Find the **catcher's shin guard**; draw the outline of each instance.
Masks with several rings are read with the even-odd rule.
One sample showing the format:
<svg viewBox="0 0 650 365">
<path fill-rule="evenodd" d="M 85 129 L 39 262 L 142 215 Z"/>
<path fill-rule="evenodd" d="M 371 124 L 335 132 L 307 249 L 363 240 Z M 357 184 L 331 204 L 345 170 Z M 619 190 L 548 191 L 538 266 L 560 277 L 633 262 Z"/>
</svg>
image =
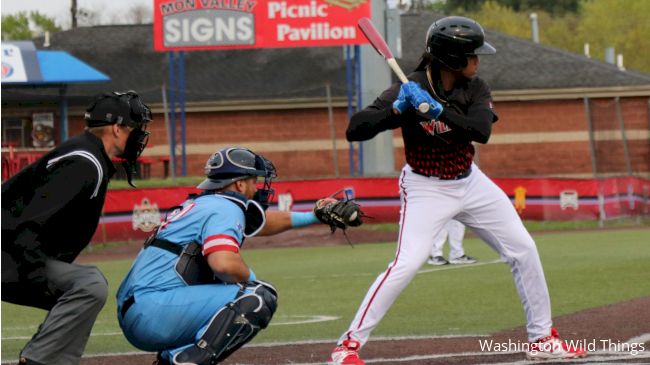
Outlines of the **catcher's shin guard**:
<svg viewBox="0 0 650 365">
<path fill-rule="evenodd" d="M 277 293 L 271 285 L 260 282 L 251 282 L 246 285 L 235 300 L 219 310 L 212 319 L 202 337 L 197 343 L 175 355 L 172 363 L 176 365 L 211 365 L 216 364 L 224 360 L 242 346 L 248 342 L 261 330 L 268 326 L 277 307 Z"/>
</svg>

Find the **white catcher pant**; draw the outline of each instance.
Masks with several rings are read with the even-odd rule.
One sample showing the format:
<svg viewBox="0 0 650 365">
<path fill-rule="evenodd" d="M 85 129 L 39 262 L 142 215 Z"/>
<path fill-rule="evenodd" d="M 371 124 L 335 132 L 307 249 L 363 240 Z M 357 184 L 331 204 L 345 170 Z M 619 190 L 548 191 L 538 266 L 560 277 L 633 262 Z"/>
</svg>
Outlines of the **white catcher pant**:
<svg viewBox="0 0 650 365">
<path fill-rule="evenodd" d="M 454 219 L 452 219 L 445 224 L 443 228 L 433 240 L 433 247 L 430 257 L 443 256 L 443 248 L 445 241 L 449 241 L 450 250 L 449 257 L 450 260 L 457 259 L 465 255 L 463 247 L 463 241 L 465 230 L 465 226 L 460 222 Z"/>
<path fill-rule="evenodd" d="M 510 264 L 516 287 L 525 311 L 529 342 L 549 334 L 552 325 L 549 295 L 541 263 L 534 241 L 525 228 L 506 194 L 475 165 L 467 178 L 459 180 L 442 180 L 415 174 L 407 164 L 403 169 L 399 181 L 401 196 L 401 211 L 400 228 L 395 258 L 384 272 L 379 275 L 368 291 L 349 328 L 340 338 L 339 343 L 348 338 L 355 339 L 362 344 L 366 343 L 372 330 L 376 327 L 400 294 L 414 277 L 431 252 L 434 238 L 450 219 L 456 219 L 470 228 Z"/>
</svg>

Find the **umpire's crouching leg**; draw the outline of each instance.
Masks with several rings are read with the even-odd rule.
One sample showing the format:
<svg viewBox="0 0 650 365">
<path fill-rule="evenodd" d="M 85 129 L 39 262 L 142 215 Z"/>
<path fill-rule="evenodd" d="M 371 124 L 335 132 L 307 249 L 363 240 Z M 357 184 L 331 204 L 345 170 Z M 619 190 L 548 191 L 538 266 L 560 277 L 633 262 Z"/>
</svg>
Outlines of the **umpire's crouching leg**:
<svg viewBox="0 0 650 365">
<path fill-rule="evenodd" d="M 90 333 L 97 316 L 107 300 L 108 286 L 106 279 L 96 267 L 72 264 L 51 260 L 46 264 L 46 273 L 51 288 L 56 292 L 61 294 L 53 308 L 51 309 L 37 333 L 21 352 L 21 357 L 34 361 L 50 365 L 70 365 L 79 363 Z"/>
</svg>

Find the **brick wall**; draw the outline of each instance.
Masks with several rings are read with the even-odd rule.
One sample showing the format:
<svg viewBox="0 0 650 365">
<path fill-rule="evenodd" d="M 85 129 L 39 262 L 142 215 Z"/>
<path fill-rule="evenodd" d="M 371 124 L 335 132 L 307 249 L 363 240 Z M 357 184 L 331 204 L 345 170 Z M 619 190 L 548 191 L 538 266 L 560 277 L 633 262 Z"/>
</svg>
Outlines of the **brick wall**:
<svg viewBox="0 0 650 365">
<path fill-rule="evenodd" d="M 188 174 L 202 175 L 205 161 L 215 150 L 228 145 L 246 146 L 270 158 L 275 164 L 282 179 L 333 177 L 335 172 L 327 109 L 301 109 L 295 110 L 216 112 L 196 112 L 187 114 L 187 134 Z M 496 177 L 555 176 L 592 177 L 592 163 L 587 120 L 582 99 L 572 100 L 511 102 L 497 102 L 494 107 L 500 119 L 493 127 L 493 133 L 488 145 L 478 145 L 478 160 L 481 167 L 487 174 Z M 626 170 L 623 144 L 614 101 L 610 99 L 591 99 L 590 108 L 596 137 L 595 141 L 598 173 L 624 174 Z M 650 176 L 650 133 L 647 97 L 621 98 L 620 107 L 625 126 L 633 173 Z M 151 170 L 151 176 L 162 176 L 163 165 L 158 159 L 169 154 L 163 114 L 156 114 L 150 128 L 152 135 L 145 156 L 154 161 Z M 347 126 L 347 108 L 336 108 L 334 115 L 340 176 L 349 176 L 348 144 L 345 140 L 345 130 Z M 395 142 L 395 174 L 400 170 L 404 162 L 400 130 L 394 132 Z M 70 121 L 70 135 L 82 132 L 83 122 L 79 116 L 71 116 Z"/>
</svg>

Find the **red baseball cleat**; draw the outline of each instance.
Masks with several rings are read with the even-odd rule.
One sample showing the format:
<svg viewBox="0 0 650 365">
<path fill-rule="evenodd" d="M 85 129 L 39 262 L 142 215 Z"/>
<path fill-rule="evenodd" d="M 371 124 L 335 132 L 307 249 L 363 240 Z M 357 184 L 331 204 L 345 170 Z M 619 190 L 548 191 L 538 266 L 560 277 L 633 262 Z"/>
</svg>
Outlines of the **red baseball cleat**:
<svg viewBox="0 0 650 365">
<path fill-rule="evenodd" d="M 567 344 L 566 342 L 561 340 L 559 337 L 558 331 L 552 327 L 550 336 L 543 337 L 534 342 L 530 343 L 526 356 L 528 360 L 564 359 L 582 358 L 587 356 L 587 352 L 583 348 Z"/>
<path fill-rule="evenodd" d="M 359 358 L 358 351 L 362 345 L 358 341 L 352 340 L 344 340 L 342 344 L 336 347 L 331 354 L 328 363 L 330 365 L 365 365 L 365 362 Z"/>
</svg>

